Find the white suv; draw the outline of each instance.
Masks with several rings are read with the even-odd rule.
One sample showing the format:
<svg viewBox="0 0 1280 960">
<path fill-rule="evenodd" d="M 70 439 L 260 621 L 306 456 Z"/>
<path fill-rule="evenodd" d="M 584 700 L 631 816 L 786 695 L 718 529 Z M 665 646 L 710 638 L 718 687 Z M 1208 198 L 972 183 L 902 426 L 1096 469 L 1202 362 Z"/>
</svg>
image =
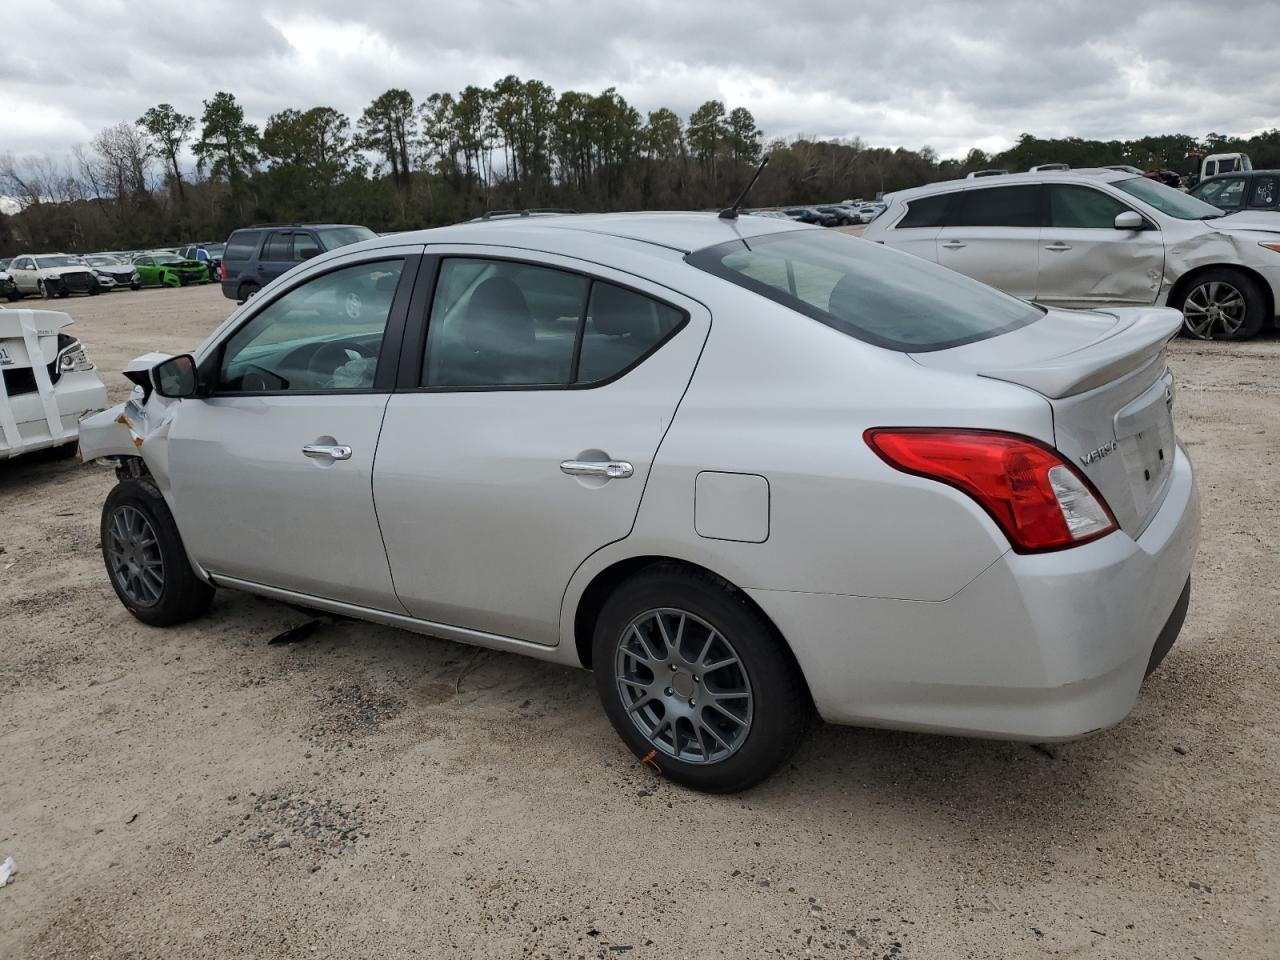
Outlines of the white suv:
<svg viewBox="0 0 1280 960">
<path fill-rule="evenodd" d="M 1247 339 L 1275 320 L 1280 293 L 1280 229 L 1250 224 L 1228 225 L 1221 210 L 1150 179 L 1107 168 L 1018 174 L 937 183 L 888 195 L 888 210 L 869 225 L 863 237 L 924 257 L 1020 297 L 1053 306 L 1076 307 L 1166 305 L 1182 310 L 1187 334 L 1204 339 Z"/>
</svg>

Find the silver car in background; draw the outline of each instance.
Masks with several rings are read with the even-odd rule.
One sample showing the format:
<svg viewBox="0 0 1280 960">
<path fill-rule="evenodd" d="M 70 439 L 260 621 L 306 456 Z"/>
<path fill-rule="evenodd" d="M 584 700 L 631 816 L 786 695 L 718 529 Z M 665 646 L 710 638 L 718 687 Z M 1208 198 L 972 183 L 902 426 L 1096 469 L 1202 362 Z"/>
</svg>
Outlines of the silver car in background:
<svg viewBox="0 0 1280 960">
<path fill-rule="evenodd" d="M 1187 607 L 1200 513 L 1191 464 L 1174 434 L 1166 343 L 1181 323 L 1175 311 L 1149 306 L 1094 313 L 1046 311 L 923 260 L 848 236 L 771 218 L 678 214 L 549 217 L 475 223 L 370 240 L 311 259 L 262 289 L 191 355 L 139 357 L 125 372 L 137 385 L 128 402 L 85 422 L 83 456 L 115 463 L 120 480 L 103 505 L 101 536 L 108 577 L 123 603 L 142 622 L 169 626 L 202 614 L 218 586 L 592 670 L 605 711 L 629 749 L 672 779 L 707 791 L 741 790 L 773 772 L 799 743 L 814 708 L 826 721 L 1039 741 L 1076 737 L 1120 721 L 1178 633 Z"/>
<path fill-rule="evenodd" d="M 943 182 L 888 195 L 889 210 L 870 224 L 862 236 L 938 263 L 1020 297 L 1053 306 L 1090 307 L 1169 305 L 1183 312 L 1185 333 L 1201 339 L 1247 339 L 1275 322 L 1280 301 L 1280 223 L 1253 223 L 1224 218 L 1221 210 L 1154 180 L 1107 168 L 1003 175 Z"/>
</svg>

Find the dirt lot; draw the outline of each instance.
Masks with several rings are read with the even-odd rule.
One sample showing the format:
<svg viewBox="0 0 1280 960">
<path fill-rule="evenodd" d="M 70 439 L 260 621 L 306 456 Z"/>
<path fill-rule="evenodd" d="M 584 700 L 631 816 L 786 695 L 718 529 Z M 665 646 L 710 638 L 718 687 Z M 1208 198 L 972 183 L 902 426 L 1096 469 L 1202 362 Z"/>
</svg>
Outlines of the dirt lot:
<svg viewBox="0 0 1280 960">
<path fill-rule="evenodd" d="M 69 462 L 0 462 L 0 857 L 14 855 L 20 873 L 0 894 L 0 957 L 759 957 L 1145 957 L 1256 958 L 1280 956 L 1280 652 L 1277 648 L 1280 421 L 1280 340 L 1237 345 L 1174 344 L 1179 428 L 1199 468 L 1205 522 L 1190 614 L 1180 640 L 1123 725 L 1082 742 L 1055 749 L 854 729 L 819 728 L 784 774 L 742 797 L 702 797 L 657 780 L 626 753 L 597 707 L 588 674 L 516 658 L 356 623 L 326 627 L 302 644 L 268 646 L 267 640 L 306 617 L 279 604 L 221 592 L 208 619 L 172 631 L 143 628 L 114 599 L 98 556 L 98 509 L 113 480 L 110 471 Z M 212 288 L 119 293 L 62 302 L 107 377 L 114 401 L 128 394 L 119 370 L 133 355 L 194 347 L 232 307 Z"/>
</svg>

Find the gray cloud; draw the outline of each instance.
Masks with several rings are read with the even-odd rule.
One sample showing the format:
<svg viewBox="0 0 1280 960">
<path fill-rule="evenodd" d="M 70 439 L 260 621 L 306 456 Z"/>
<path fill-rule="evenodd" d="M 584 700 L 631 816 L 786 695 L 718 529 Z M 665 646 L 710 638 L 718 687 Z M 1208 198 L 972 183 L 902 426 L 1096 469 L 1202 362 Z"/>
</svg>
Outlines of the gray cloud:
<svg viewBox="0 0 1280 960">
<path fill-rule="evenodd" d="M 108 124 L 134 119 L 162 100 L 198 116 L 204 100 L 220 89 L 236 93 L 254 123 L 287 106 L 333 105 L 354 117 L 387 86 L 406 87 L 417 96 L 491 82 L 507 73 L 545 80 L 558 90 L 615 87 L 642 112 L 668 105 L 685 116 L 709 97 L 750 108 L 767 134 L 857 137 L 876 145 L 932 146 L 943 154 L 961 153 L 974 144 L 998 150 L 1022 132 L 1117 139 L 1166 132 L 1246 134 L 1280 124 L 1280 77 L 1272 70 L 1280 7 L 1275 1 L 1204 4 L 1079 0 L 1070 4 L 917 1 L 850 4 L 847 0 L 742 0 L 716 4 L 674 0 L 632 0 L 629 4 L 554 0 L 416 5 L 397 0 L 267 0 L 172 7 L 110 1 L 55 0 L 41 4 L 39 31 L 17 33 L 0 67 L 6 110 L 0 126 L 0 151 L 61 154 Z"/>
</svg>

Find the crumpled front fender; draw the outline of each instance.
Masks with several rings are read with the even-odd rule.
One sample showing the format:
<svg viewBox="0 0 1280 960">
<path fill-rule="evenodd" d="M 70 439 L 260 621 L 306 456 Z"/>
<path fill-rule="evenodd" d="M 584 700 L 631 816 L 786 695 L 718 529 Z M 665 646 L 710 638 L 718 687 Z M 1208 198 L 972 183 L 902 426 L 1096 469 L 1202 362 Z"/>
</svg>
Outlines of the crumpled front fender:
<svg viewBox="0 0 1280 960">
<path fill-rule="evenodd" d="M 141 457 L 161 491 L 166 491 L 169 485 L 167 438 L 172 419 L 180 401 L 163 398 L 139 384 L 135 388 L 129 400 L 107 410 L 87 416 L 79 422 L 80 457 L 86 463 L 104 458 Z M 126 370 L 127 376 L 150 359 L 165 359 L 168 355 L 152 354 L 133 362 Z"/>
</svg>

